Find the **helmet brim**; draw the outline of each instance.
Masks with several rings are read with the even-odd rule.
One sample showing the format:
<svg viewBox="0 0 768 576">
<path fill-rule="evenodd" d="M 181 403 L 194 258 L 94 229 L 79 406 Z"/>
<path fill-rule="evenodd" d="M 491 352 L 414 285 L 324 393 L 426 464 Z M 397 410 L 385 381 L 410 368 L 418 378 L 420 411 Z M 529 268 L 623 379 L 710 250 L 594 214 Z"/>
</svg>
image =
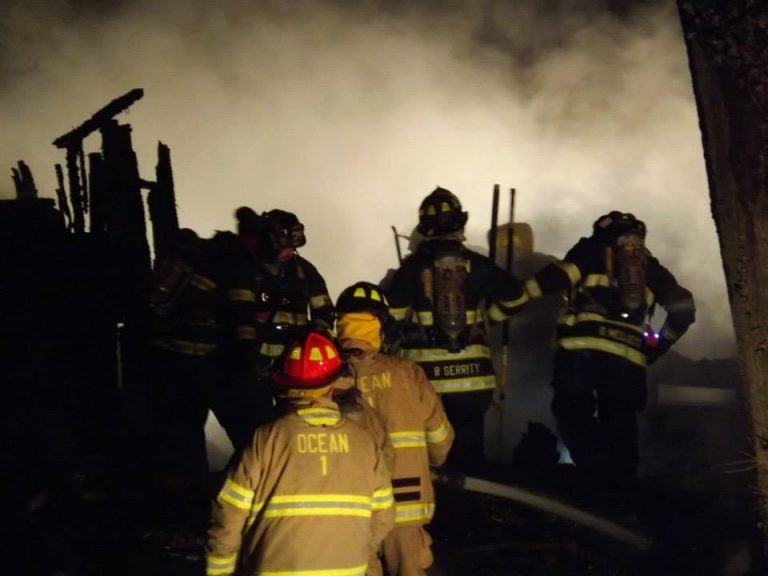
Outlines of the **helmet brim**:
<svg viewBox="0 0 768 576">
<path fill-rule="evenodd" d="M 274 384 L 282 388 L 299 389 L 303 389 L 310 390 L 324 387 L 330 383 L 340 374 L 341 370 L 322 378 L 312 379 L 302 379 L 290 376 L 280 372 L 273 374 L 272 379 Z"/>
</svg>

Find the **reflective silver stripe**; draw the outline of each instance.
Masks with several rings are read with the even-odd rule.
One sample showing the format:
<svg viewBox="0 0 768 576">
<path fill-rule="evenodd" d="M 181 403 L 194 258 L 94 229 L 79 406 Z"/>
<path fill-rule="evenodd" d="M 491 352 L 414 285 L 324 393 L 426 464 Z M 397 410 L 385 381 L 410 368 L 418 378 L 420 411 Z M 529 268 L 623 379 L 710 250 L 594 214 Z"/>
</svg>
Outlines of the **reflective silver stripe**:
<svg viewBox="0 0 768 576">
<path fill-rule="evenodd" d="M 218 500 L 228 503 L 238 508 L 246 510 L 250 510 L 252 505 L 255 494 L 254 492 L 236 483 L 232 479 L 227 478 L 224 485 L 218 495 Z"/>
<path fill-rule="evenodd" d="M 393 447 L 397 449 L 404 448 L 412 448 L 417 447 L 421 448 L 426 446 L 426 438 L 423 431 L 404 431 L 400 432 L 393 432 L 389 434 Z"/>
<path fill-rule="evenodd" d="M 344 516 L 371 517 L 372 505 L 372 497 L 338 494 L 301 494 L 303 495 L 276 496 L 266 503 L 264 510 L 264 517 L 313 516 Z"/>
<path fill-rule="evenodd" d="M 206 277 L 202 276 L 198 274 L 193 274 L 189 279 L 190 284 L 202 291 L 210 291 L 216 289 L 216 283 L 210 279 Z"/>
<path fill-rule="evenodd" d="M 315 309 L 320 308 L 326 306 L 331 306 L 332 302 L 329 296 L 325 294 L 314 296 L 309 299 L 310 308 Z"/>
<path fill-rule="evenodd" d="M 530 278 L 525 281 L 525 288 L 530 298 L 540 298 L 544 295 L 538 282 L 535 278 Z"/>
<path fill-rule="evenodd" d="M 428 430 L 426 437 L 428 443 L 435 444 L 439 443 L 443 441 L 448 437 L 450 428 L 443 417 L 443 422 L 439 426 L 433 430 Z"/>
<path fill-rule="evenodd" d="M 436 391 L 441 394 L 466 392 L 493 389 L 496 387 L 496 380 L 494 375 L 488 375 L 466 380 L 433 380 L 431 381 Z"/>
<path fill-rule="evenodd" d="M 431 520 L 434 514 L 435 507 L 434 503 L 426 503 L 404 504 L 396 503 L 396 520 L 395 518 L 396 524 L 412 522 L 422 522 Z"/>
<path fill-rule="evenodd" d="M 454 354 L 454 353 L 447 354 L 445 349 L 427 349 L 401 348 L 399 353 L 402 357 L 419 362 L 441 361 L 448 360 L 455 361 L 462 360 L 490 358 L 490 347 L 480 344 L 474 344 L 467 347 Z"/>
<path fill-rule="evenodd" d="M 556 264 L 567 274 L 571 283 L 571 286 L 575 286 L 579 282 L 581 278 L 581 272 L 579 268 L 573 263 L 565 261 L 561 261 Z"/>
<path fill-rule="evenodd" d="M 640 366 L 646 366 L 646 358 L 645 354 L 627 345 L 616 342 L 595 337 L 566 337 L 559 340 L 559 344 L 564 348 L 570 350 L 596 350 L 622 357 Z"/>
<path fill-rule="evenodd" d="M 255 302 L 256 298 L 255 294 L 252 290 L 242 289 L 233 289 L 227 291 L 227 297 L 229 301 L 236 302 Z"/>
<path fill-rule="evenodd" d="M 208 554 L 206 557 L 206 575 L 211 576 L 216 576 L 234 573 L 236 567 L 237 557 L 237 553 L 225 557 Z"/>
</svg>

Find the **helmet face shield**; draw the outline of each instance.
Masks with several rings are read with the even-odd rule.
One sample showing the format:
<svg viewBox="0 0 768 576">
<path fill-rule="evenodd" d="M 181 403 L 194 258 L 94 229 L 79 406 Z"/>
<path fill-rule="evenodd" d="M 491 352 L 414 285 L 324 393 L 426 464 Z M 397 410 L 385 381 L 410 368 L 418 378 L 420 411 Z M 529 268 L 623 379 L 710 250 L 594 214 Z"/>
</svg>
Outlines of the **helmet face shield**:
<svg viewBox="0 0 768 576">
<path fill-rule="evenodd" d="M 293 248 L 298 248 L 304 246 L 306 243 L 306 238 L 304 232 L 304 225 L 297 221 L 288 231 L 288 235 L 290 243 Z"/>
</svg>

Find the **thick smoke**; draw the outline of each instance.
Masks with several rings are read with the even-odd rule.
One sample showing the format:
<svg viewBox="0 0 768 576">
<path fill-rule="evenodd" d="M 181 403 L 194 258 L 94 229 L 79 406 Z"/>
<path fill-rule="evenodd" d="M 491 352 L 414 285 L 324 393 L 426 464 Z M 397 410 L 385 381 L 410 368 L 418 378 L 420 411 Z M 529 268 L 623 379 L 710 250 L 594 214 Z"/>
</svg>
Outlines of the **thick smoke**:
<svg viewBox="0 0 768 576">
<path fill-rule="evenodd" d="M 0 146 L 0 164 L 9 169 L 20 159 L 31 165 L 42 195 L 54 196 L 54 164 L 64 158 L 50 143 L 117 96 L 140 86 L 146 94 L 121 120 L 131 124 L 143 178 L 153 179 L 157 140 L 171 146 L 181 223 L 205 236 L 234 226 L 233 211 L 244 203 L 259 211 L 279 207 L 297 212 L 306 225 L 309 243 L 303 252 L 326 276 L 333 296 L 359 278 L 378 282 L 397 261 L 391 225 L 406 233 L 414 227 L 419 200 L 438 184 L 457 192 L 471 215 L 466 234 L 471 245 L 484 246 L 494 182 L 517 190 L 516 216 L 534 227 L 536 251 L 561 256 L 581 235 L 588 235 L 594 218 L 614 208 L 632 212 L 648 223 L 650 248 L 697 297 L 699 319 L 677 349 L 692 358 L 732 355 L 734 342 L 718 245 L 710 212 L 701 142 L 683 43 L 673 2 L 617 11 L 595 2 L 315 2 L 282 3 L 150 1 L 94 4 L 50 0 L 46 2 L 12 1 L 0 9 L 0 115 L 5 133 Z M 1 196 L 12 197 L 10 176 L 0 187 Z"/>
</svg>

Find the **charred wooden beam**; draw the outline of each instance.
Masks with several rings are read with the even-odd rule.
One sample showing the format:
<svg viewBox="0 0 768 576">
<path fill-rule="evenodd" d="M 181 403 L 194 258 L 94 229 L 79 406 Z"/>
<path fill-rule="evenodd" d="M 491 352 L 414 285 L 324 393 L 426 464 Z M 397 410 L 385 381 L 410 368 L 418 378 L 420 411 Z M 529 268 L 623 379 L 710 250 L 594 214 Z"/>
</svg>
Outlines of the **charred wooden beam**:
<svg viewBox="0 0 768 576">
<path fill-rule="evenodd" d="M 53 145 L 59 148 L 68 149 L 73 145 L 80 142 L 90 134 L 100 129 L 115 116 L 124 111 L 143 96 L 143 89 L 134 89 L 115 99 L 95 113 L 94 115 L 79 126 L 54 140 Z"/>
<path fill-rule="evenodd" d="M 24 161 L 18 161 L 18 168 L 12 168 L 12 176 L 15 186 L 17 199 L 22 200 L 33 200 L 38 198 L 38 192 L 31 171 Z"/>
<path fill-rule="evenodd" d="M 73 226 L 72 216 L 69 204 L 67 200 L 64 182 L 63 171 L 62 167 L 59 163 L 55 164 L 55 168 L 57 183 L 56 193 L 59 210 L 63 216 L 65 221 L 65 226 L 70 232 Z"/>
<path fill-rule="evenodd" d="M 156 181 L 150 189 L 147 200 L 152 226 L 155 258 L 163 254 L 177 235 L 179 228 L 171 160 L 169 147 L 159 141 L 158 146 L 158 162 L 156 168 Z"/>
</svg>

